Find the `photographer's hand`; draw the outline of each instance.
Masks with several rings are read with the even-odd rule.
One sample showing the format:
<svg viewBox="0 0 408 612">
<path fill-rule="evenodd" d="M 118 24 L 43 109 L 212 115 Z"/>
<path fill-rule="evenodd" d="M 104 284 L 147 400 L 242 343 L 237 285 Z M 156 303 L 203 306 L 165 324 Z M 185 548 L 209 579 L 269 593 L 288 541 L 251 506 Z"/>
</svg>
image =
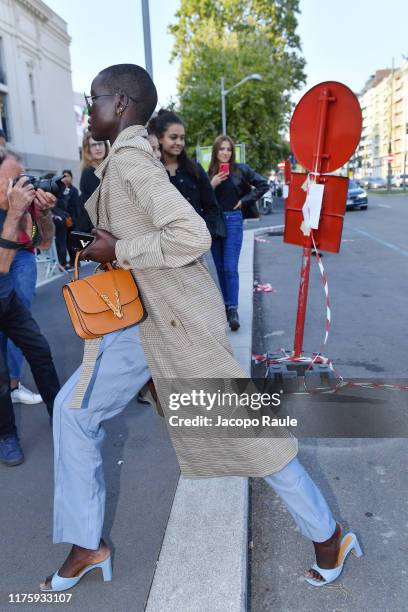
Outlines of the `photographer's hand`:
<svg viewBox="0 0 408 612">
<path fill-rule="evenodd" d="M 28 183 L 26 177 L 21 177 L 13 188 L 11 179 L 7 195 L 9 207 L 1 235 L 2 238 L 10 241 L 17 242 L 20 233 L 22 221 L 26 211 L 34 199 L 35 195 L 35 191 L 32 185 Z M 0 247 L 0 273 L 8 273 L 17 250 Z"/>
<path fill-rule="evenodd" d="M 49 210 L 54 207 L 57 200 L 55 196 L 48 192 L 43 191 L 42 189 L 38 189 L 35 195 L 34 202 L 36 207 L 40 212 L 45 214 Z"/>
<path fill-rule="evenodd" d="M 34 199 L 36 194 L 33 185 L 29 182 L 27 182 L 27 177 L 22 176 L 13 188 L 12 183 L 10 179 L 7 195 L 9 207 L 7 217 L 6 219 L 16 219 L 20 220 Z M 2 237 L 6 238 L 3 233 Z"/>
<path fill-rule="evenodd" d="M 55 205 L 57 198 L 48 192 L 38 189 L 34 201 L 36 208 L 39 212 L 38 223 L 41 236 L 41 241 L 37 248 L 42 249 L 48 249 L 51 247 L 53 238 L 55 234 L 55 226 L 50 212 Z"/>
<path fill-rule="evenodd" d="M 117 240 L 114 236 L 105 230 L 93 229 L 92 233 L 95 237 L 95 241 L 89 246 L 81 252 L 80 258 L 84 260 L 92 260 L 103 264 L 114 261 L 116 258 L 115 247 Z"/>
</svg>

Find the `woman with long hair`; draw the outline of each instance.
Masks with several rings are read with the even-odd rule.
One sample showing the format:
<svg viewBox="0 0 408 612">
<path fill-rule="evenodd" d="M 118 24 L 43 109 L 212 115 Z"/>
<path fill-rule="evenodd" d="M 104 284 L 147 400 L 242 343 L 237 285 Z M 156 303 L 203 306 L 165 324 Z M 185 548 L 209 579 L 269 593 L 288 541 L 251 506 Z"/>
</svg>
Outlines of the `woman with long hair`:
<svg viewBox="0 0 408 612">
<path fill-rule="evenodd" d="M 219 135 L 213 145 L 211 161 L 208 174 L 218 202 L 223 213 L 227 236 L 214 239 L 211 248 L 225 304 L 229 325 L 232 331 L 237 331 L 240 327 L 238 311 L 239 280 L 238 265 L 243 236 L 243 210 L 256 202 L 268 189 L 268 184 L 265 178 L 258 174 L 248 165 L 235 162 L 235 146 L 233 141 L 229 136 Z"/>
<path fill-rule="evenodd" d="M 92 138 L 91 133 L 88 131 L 84 133 L 82 148 L 80 190 L 81 194 L 80 199 L 80 204 L 78 208 L 78 218 L 74 220 L 74 226 L 76 230 L 88 232 L 92 229 L 92 224 L 84 207 L 85 203 L 90 197 L 99 185 L 99 180 L 95 175 L 95 170 L 100 163 L 107 157 L 109 150 L 109 143 L 102 141 L 96 141 Z"/>
<path fill-rule="evenodd" d="M 183 122 L 177 114 L 171 111 L 161 109 L 156 117 L 150 120 L 148 127 L 148 132 L 153 133 L 157 136 L 160 146 L 162 162 L 169 176 L 170 181 L 193 207 L 205 220 L 211 236 L 215 239 L 219 227 L 218 223 L 220 212 L 214 193 L 205 171 L 202 166 L 191 159 L 187 154 L 185 148 L 185 127 Z"/>
</svg>

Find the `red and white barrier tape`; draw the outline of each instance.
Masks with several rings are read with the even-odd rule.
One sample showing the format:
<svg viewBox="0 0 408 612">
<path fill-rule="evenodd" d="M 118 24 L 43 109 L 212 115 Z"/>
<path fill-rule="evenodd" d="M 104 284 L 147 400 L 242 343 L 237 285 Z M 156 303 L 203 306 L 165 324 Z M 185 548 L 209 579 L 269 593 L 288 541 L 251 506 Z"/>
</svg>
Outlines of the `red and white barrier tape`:
<svg viewBox="0 0 408 612">
<path fill-rule="evenodd" d="M 325 293 L 326 316 L 325 327 L 325 337 L 323 343 L 322 348 L 326 345 L 331 327 L 331 304 L 328 285 L 327 274 L 325 270 L 319 253 L 315 241 L 313 231 L 311 233 L 312 240 L 316 255 L 316 259 L 322 279 L 323 288 Z"/>
</svg>

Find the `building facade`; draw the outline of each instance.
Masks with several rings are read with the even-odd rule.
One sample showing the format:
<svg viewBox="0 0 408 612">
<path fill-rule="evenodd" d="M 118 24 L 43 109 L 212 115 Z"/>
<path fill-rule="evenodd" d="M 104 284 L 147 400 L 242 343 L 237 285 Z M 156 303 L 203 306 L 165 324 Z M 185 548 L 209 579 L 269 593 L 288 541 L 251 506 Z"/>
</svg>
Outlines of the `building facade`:
<svg viewBox="0 0 408 612">
<path fill-rule="evenodd" d="M 26 171 L 37 175 L 60 172 L 70 167 L 78 179 L 79 157 L 69 49 L 70 43 L 66 23 L 40 0 L 0 0 L 0 102 L 1 122 L 9 147 L 21 155 Z"/>
<path fill-rule="evenodd" d="M 358 162 L 355 173 L 357 177 L 368 176 L 379 176 L 387 178 L 389 159 L 391 160 L 391 174 L 396 175 L 405 173 L 407 165 L 407 155 L 408 141 L 407 137 L 408 119 L 408 60 L 401 67 L 394 70 L 388 69 L 379 70 L 368 80 L 359 97 L 363 118 L 362 136 L 357 152 Z"/>
</svg>

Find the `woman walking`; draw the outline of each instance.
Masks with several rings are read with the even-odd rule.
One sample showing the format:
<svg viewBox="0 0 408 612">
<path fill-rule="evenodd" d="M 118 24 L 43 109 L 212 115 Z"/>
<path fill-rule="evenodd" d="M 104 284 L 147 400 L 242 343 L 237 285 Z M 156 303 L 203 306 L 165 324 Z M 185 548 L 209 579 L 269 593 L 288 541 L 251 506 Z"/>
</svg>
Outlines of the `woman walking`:
<svg viewBox="0 0 408 612">
<path fill-rule="evenodd" d="M 240 327 L 238 311 L 239 280 L 238 265 L 243 236 L 243 211 L 255 203 L 268 189 L 267 179 L 256 173 L 250 166 L 235 162 L 235 148 L 233 140 L 229 136 L 219 135 L 213 145 L 212 156 L 209 171 L 209 177 L 217 199 L 223 213 L 226 229 L 226 234 L 224 238 L 219 237 L 213 240 L 211 249 L 223 296 L 229 324 L 232 331 L 237 331 Z"/>
<path fill-rule="evenodd" d="M 111 550 L 102 538 L 104 518 L 105 492 L 101 448 L 104 437 L 103 423 L 123 411 L 139 385 L 147 382 L 151 373 L 155 382 L 159 401 L 168 416 L 169 411 L 168 378 L 179 397 L 184 393 L 187 379 L 205 379 L 208 386 L 222 378 L 246 378 L 246 374 L 235 360 L 227 337 L 221 296 L 200 258 L 210 248 L 211 240 L 204 221 L 169 182 L 162 165 L 153 155 L 144 126 L 156 106 L 157 94 L 151 78 L 142 67 L 127 64 L 107 67 L 93 81 L 89 99 L 91 128 L 94 138 L 111 142 L 109 157 L 97 171 L 102 187 L 86 204 L 91 218 L 99 227 L 94 231 L 95 241 L 82 253 L 81 257 L 102 263 L 116 261 L 120 267 L 130 270 L 138 284 L 148 316 L 140 326 L 140 337 L 148 364 L 139 364 L 136 325 L 85 343 L 83 364 L 65 384 L 55 403 L 53 432 L 55 465 L 54 542 L 72 543 L 71 551 L 59 570 L 45 580 L 40 588 L 45 591 L 61 591 L 73 588 L 86 573 L 101 567 L 105 581 L 112 579 Z M 297 441 L 285 432 L 274 432 L 271 438 L 253 437 L 218 437 L 201 432 L 197 437 L 168 427 L 184 478 L 205 478 L 227 476 L 263 476 L 285 502 L 302 533 L 313 541 L 317 562 L 305 576 L 315 587 L 330 583 L 340 575 L 347 555 L 352 550 L 362 555 L 355 534 L 343 535 L 322 495 L 297 459 Z"/>
<path fill-rule="evenodd" d="M 216 238 L 219 234 L 219 223 L 220 211 L 212 188 L 205 171 L 202 166 L 191 159 L 185 151 L 185 127 L 180 117 L 173 112 L 161 109 L 156 117 L 150 120 L 148 127 L 149 133 L 155 133 L 160 144 L 161 158 L 171 182 L 200 215 L 204 218 L 212 238 Z"/>
</svg>

